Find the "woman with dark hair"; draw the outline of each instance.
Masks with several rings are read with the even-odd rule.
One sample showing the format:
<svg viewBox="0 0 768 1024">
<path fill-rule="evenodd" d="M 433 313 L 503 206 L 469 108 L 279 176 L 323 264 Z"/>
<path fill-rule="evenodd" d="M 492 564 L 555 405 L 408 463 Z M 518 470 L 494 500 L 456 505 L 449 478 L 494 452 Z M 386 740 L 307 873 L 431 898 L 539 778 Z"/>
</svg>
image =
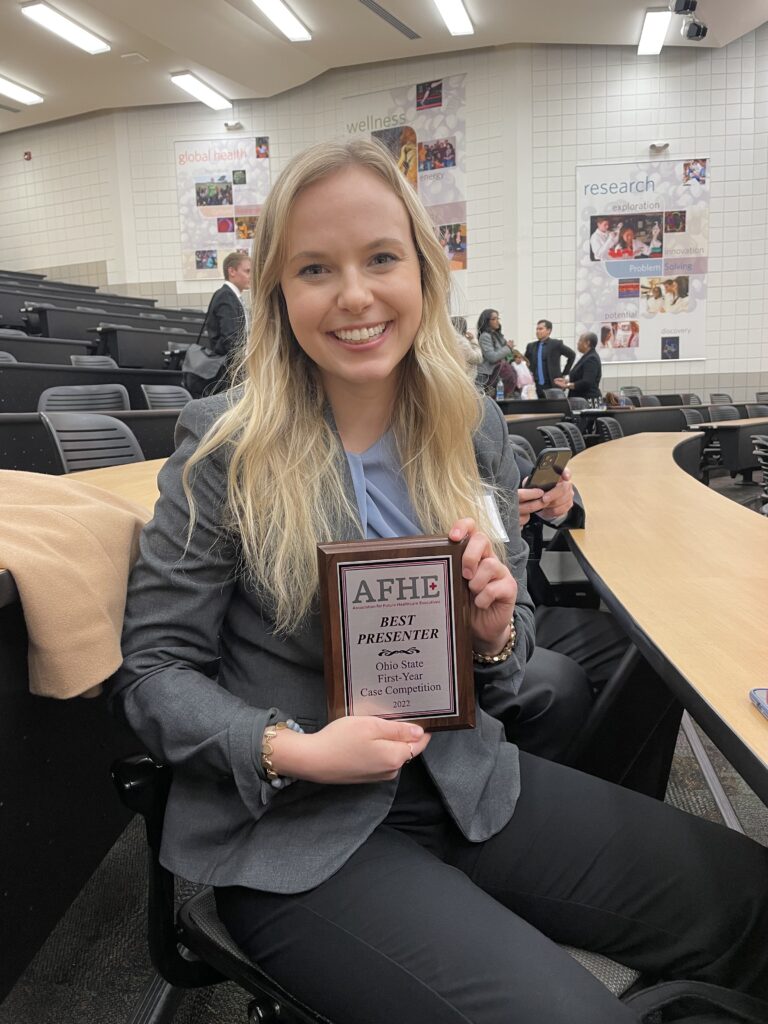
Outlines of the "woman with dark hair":
<svg viewBox="0 0 768 1024">
<path fill-rule="evenodd" d="M 502 333 L 501 328 L 500 316 L 497 310 L 489 308 L 484 310 L 480 315 L 477 325 L 477 337 L 483 356 L 483 361 L 478 368 L 478 375 L 490 376 L 498 364 L 500 368 L 500 376 L 503 382 L 505 397 L 514 397 L 517 390 L 517 376 L 507 360 L 512 356 L 512 349 Z"/>
<path fill-rule="evenodd" d="M 554 382 L 556 386 L 568 391 L 575 397 L 590 399 L 600 398 L 600 384 L 602 372 L 601 360 L 596 350 L 598 342 L 597 335 L 592 332 L 587 332 L 578 337 L 577 348 L 582 356 L 575 364 L 569 377 L 557 378 Z"/>
</svg>

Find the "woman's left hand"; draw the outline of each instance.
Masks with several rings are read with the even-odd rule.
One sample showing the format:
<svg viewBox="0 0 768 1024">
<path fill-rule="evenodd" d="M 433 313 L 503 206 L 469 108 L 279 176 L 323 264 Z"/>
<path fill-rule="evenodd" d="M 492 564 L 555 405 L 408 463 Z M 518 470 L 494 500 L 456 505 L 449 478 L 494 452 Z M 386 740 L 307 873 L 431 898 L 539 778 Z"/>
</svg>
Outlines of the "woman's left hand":
<svg viewBox="0 0 768 1024">
<path fill-rule="evenodd" d="M 462 557 L 463 578 L 467 580 L 470 592 L 470 618 L 473 648 L 479 654 L 494 655 L 500 652 L 509 639 L 509 624 L 512 619 L 517 595 L 517 583 L 506 565 L 497 558 L 489 538 L 479 530 L 474 520 L 470 518 L 463 518 L 454 523 L 449 533 L 449 539 L 458 542 L 468 537 L 468 541 Z"/>
</svg>

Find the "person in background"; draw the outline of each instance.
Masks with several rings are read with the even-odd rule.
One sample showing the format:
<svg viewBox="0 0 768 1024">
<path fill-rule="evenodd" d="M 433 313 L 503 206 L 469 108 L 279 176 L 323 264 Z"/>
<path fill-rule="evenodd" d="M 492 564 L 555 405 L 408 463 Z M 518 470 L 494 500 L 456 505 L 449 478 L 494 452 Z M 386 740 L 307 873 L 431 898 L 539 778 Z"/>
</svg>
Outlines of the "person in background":
<svg viewBox="0 0 768 1024">
<path fill-rule="evenodd" d="M 592 332 L 587 332 L 578 337 L 577 348 L 582 357 L 574 365 L 569 377 L 564 376 L 555 379 L 555 385 L 569 392 L 574 396 L 588 399 L 599 399 L 601 395 L 600 384 L 602 373 L 602 366 L 600 358 L 596 350 L 598 342 L 597 335 Z"/>
<path fill-rule="evenodd" d="M 162 468 L 153 520 L 144 530 L 126 604 L 122 667 L 108 685 L 110 701 L 154 755 L 174 769 L 163 829 L 161 861 L 175 873 L 213 886 L 219 918 L 246 955 L 303 1003 L 337 1024 L 450 1024 L 634 1024 L 636 1016 L 558 944 L 567 943 L 621 960 L 653 978 L 694 978 L 768 996 L 768 850 L 742 835 L 620 787 L 517 750 L 484 707 L 499 691 L 515 693 L 534 642 L 532 605 L 525 583 L 527 552 L 518 528 L 518 473 L 502 412 L 468 382 L 445 305 L 450 273 L 425 208 L 381 145 L 359 139 L 318 145 L 288 163 L 263 205 L 254 245 L 255 310 L 235 389 L 184 407 L 177 428 L 178 448 Z M 477 728 L 428 734 L 417 723 L 367 716 L 328 719 L 323 678 L 323 632 L 318 608 L 317 543 L 434 534 L 467 544 L 460 557 L 469 597 L 467 628 L 473 657 Z"/>
<path fill-rule="evenodd" d="M 246 253 L 234 252 L 227 255 L 223 262 L 224 283 L 214 294 L 211 299 L 205 321 L 209 339 L 208 345 L 216 354 L 231 357 L 233 351 L 243 339 L 247 323 L 247 316 L 242 299 L 243 292 L 247 291 L 251 284 L 251 259 Z"/>
<path fill-rule="evenodd" d="M 456 329 L 459 346 L 467 365 L 467 371 L 473 381 L 476 375 L 478 366 L 483 362 L 483 354 L 473 332 L 468 329 L 467 320 L 462 316 L 451 317 L 453 325 Z"/>
<path fill-rule="evenodd" d="M 513 358 L 512 367 L 515 373 L 516 381 L 516 391 L 520 394 L 526 386 L 531 386 L 535 384 L 527 359 L 519 350 L 513 349 Z"/>
<path fill-rule="evenodd" d="M 225 357 L 217 373 L 209 379 L 204 379 L 192 373 L 185 373 L 183 382 L 195 399 L 215 393 L 224 386 L 232 361 L 233 354 L 245 337 L 247 325 L 247 314 L 242 301 L 242 293 L 250 288 L 251 278 L 251 258 L 245 253 L 236 251 L 226 255 L 222 265 L 225 282 L 211 297 L 198 340 L 209 355 Z M 207 329 L 208 336 L 207 340 L 201 337 L 203 328 Z"/>
<path fill-rule="evenodd" d="M 482 311 L 478 320 L 477 327 L 478 340 L 483 356 L 483 361 L 478 368 L 478 373 L 490 376 L 496 366 L 499 365 L 501 382 L 503 382 L 505 398 L 514 396 L 517 385 L 517 379 L 514 371 L 508 361 L 512 354 L 512 348 L 502 333 L 500 317 L 497 310 L 489 308 Z"/>
<path fill-rule="evenodd" d="M 542 319 L 537 322 L 536 329 L 537 341 L 527 344 L 525 355 L 533 374 L 539 399 L 545 398 L 545 389 L 554 387 L 554 379 L 568 374 L 575 360 L 575 352 L 560 340 L 551 337 L 553 325 L 548 319 Z M 564 369 L 561 364 L 563 358 L 567 359 Z"/>
</svg>

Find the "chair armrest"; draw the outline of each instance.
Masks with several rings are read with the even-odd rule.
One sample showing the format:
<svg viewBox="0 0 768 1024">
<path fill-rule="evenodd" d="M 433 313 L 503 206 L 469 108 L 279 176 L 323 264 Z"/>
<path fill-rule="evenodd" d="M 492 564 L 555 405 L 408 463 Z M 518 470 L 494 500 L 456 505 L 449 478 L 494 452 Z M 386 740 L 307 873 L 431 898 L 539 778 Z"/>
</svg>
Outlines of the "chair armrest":
<svg viewBox="0 0 768 1024">
<path fill-rule="evenodd" d="M 148 942 L 151 961 L 158 972 L 170 985 L 185 988 L 194 988 L 215 984 L 225 979 L 218 971 L 201 961 L 189 958 L 193 955 L 179 949 L 179 935 L 176 919 L 174 875 L 162 866 L 159 859 L 164 815 L 172 777 L 171 768 L 156 761 L 148 753 L 121 758 L 112 765 L 111 774 L 120 799 L 126 807 L 144 818 L 148 845 Z"/>
</svg>

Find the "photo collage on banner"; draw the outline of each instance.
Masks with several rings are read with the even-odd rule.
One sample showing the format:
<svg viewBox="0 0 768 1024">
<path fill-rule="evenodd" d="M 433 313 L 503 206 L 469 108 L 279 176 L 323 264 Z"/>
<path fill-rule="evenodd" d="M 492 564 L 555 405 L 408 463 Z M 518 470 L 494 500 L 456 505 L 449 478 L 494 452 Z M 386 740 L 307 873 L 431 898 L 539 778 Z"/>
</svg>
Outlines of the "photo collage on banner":
<svg viewBox="0 0 768 1024">
<path fill-rule="evenodd" d="M 705 357 L 705 316 L 707 288 L 709 214 L 709 174 L 707 158 L 685 159 L 577 168 L 578 236 L 576 332 L 594 331 L 598 338 L 598 352 L 604 362 L 635 361 L 639 362 L 700 359 Z"/>
<path fill-rule="evenodd" d="M 419 194 L 430 215 L 454 276 L 454 283 L 463 291 L 468 258 L 465 182 L 466 151 L 465 146 L 465 75 L 459 75 L 348 98 L 343 101 L 344 132 L 348 136 L 368 137 L 379 141 L 391 153 L 403 175 Z"/>
<path fill-rule="evenodd" d="M 269 140 L 266 136 L 248 139 L 176 142 L 175 149 L 182 256 L 182 276 L 184 280 L 218 279 L 222 277 L 222 262 L 228 253 L 239 250 L 250 254 L 256 223 L 270 186 Z"/>
</svg>

